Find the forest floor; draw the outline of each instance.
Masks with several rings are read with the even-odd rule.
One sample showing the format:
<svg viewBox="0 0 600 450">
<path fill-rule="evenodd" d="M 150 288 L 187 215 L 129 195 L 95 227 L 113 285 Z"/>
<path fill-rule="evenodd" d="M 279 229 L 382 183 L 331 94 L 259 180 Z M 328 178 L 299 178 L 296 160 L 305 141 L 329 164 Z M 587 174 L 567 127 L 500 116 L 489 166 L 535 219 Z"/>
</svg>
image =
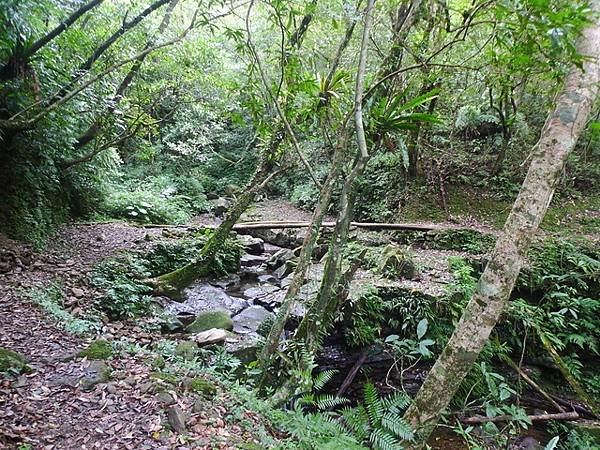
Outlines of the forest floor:
<svg viewBox="0 0 600 450">
<path fill-rule="evenodd" d="M 90 341 L 67 332 L 36 303 L 23 294 L 23 290 L 58 283 L 67 294 L 64 306 L 74 315 L 92 301 L 96 293 L 89 287 L 87 276 L 93 264 L 127 249 L 147 247 L 152 244 L 142 238 L 148 234 L 160 237 L 161 229 L 147 229 L 116 223 L 66 226 L 52 240 L 45 251 L 39 254 L 13 241 L 2 239 L 0 247 L 8 250 L 19 259 L 13 270 L 0 276 L 0 314 L 2 318 L 0 346 L 19 352 L 27 357 L 33 373 L 20 375 L 16 381 L 0 380 L 0 449 L 151 449 L 192 448 L 180 442 L 176 433 L 164 439 L 164 405 L 177 404 L 185 411 L 193 411 L 193 396 L 173 392 L 166 396 L 149 392 L 150 369 L 144 357 L 124 354 L 101 363 L 70 358 L 88 345 Z M 220 391 L 218 401 L 204 403 L 203 409 L 192 415 L 187 422 L 189 439 L 195 442 L 194 448 L 238 448 L 230 442 L 254 442 L 253 437 L 226 420 L 227 393 Z M 159 334 L 146 333 L 132 323 L 116 322 L 104 326 L 101 331 L 104 338 L 115 339 L 126 337 L 133 344 L 149 344 L 163 337 Z M 94 379 L 106 367 L 111 373 L 110 382 L 98 384 L 91 389 L 83 389 L 80 380 Z M 250 421 L 260 420 L 249 409 L 243 412 Z"/>
<path fill-rule="evenodd" d="M 0 346 L 26 355 L 33 372 L 19 375 L 15 380 L 0 379 L 0 448 L 25 450 L 30 449 L 58 450 L 79 449 L 234 449 L 250 443 L 259 444 L 260 440 L 255 431 L 265 423 L 258 414 L 236 402 L 228 392 L 220 389 L 215 400 L 198 403 L 197 397 L 184 390 L 157 392 L 148 355 L 119 352 L 116 357 L 102 361 L 94 361 L 73 357 L 88 345 L 92 339 L 68 332 L 28 292 L 58 284 L 64 295 L 61 306 L 74 318 L 100 295 L 90 284 L 88 277 L 93 265 L 124 250 L 146 250 L 162 239 L 162 228 L 143 228 L 120 223 L 66 225 L 49 243 L 44 252 L 34 252 L 31 248 L 0 236 L 0 248 L 11 258 L 0 273 L 0 313 L 1 321 Z M 100 331 L 101 337 L 113 341 L 125 339 L 132 345 L 146 346 L 160 341 L 164 336 L 157 332 L 149 332 L 132 322 L 106 322 Z M 246 220 L 310 220 L 310 214 L 278 201 L 266 201 L 254 207 L 245 215 Z M 437 266 L 430 261 L 445 261 L 448 255 L 461 252 L 431 252 L 417 255 L 417 261 L 425 266 L 424 277 L 441 286 L 448 281 L 438 279 L 445 268 Z M 186 412 L 186 434 L 167 433 L 166 411 L 176 410 Z M 195 224 L 216 222 L 210 216 L 196 219 Z M 277 439 L 277 432 L 268 430 L 272 438 Z M 244 425 L 240 425 L 240 413 L 244 418 Z M 471 222 L 470 227 L 481 227 Z"/>
</svg>

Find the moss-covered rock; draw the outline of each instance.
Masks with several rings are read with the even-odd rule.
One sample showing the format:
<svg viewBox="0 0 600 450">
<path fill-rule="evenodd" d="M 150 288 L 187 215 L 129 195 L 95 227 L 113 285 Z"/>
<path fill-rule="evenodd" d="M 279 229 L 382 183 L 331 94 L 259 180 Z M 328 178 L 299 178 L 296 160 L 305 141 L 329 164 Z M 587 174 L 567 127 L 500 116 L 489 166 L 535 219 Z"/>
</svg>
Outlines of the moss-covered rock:
<svg viewBox="0 0 600 450">
<path fill-rule="evenodd" d="M 417 270 L 416 265 L 408 251 L 397 246 L 389 244 L 385 247 L 381 256 L 377 269 L 379 273 L 388 278 L 399 278 L 414 279 L 417 275 Z"/>
<path fill-rule="evenodd" d="M 178 343 L 175 349 L 175 355 L 181 357 L 186 360 L 193 360 L 197 355 L 199 351 L 198 343 L 190 341 L 183 341 Z"/>
<path fill-rule="evenodd" d="M 228 312 L 217 310 L 210 311 L 206 311 L 199 314 L 195 320 L 191 324 L 187 326 L 186 331 L 189 333 L 197 333 L 214 328 L 222 329 L 230 331 L 233 330 L 233 322 Z"/>
<path fill-rule="evenodd" d="M 214 397 L 217 393 L 217 389 L 215 385 L 211 382 L 201 377 L 197 377 L 190 380 L 187 384 L 187 388 L 188 390 L 200 395 L 205 398 L 209 399 Z"/>
<path fill-rule="evenodd" d="M 97 384 L 109 382 L 112 377 L 112 373 L 110 367 L 105 363 L 101 361 L 91 361 L 90 365 L 86 368 L 83 376 L 80 381 L 81 386 L 83 390 L 89 391 L 93 389 Z"/>
<path fill-rule="evenodd" d="M 113 349 L 111 344 L 108 340 L 99 339 L 94 341 L 85 349 L 77 353 L 77 357 L 83 358 L 87 358 L 91 360 L 104 360 L 108 359 L 113 356 Z"/>
<path fill-rule="evenodd" d="M 25 357 L 16 352 L 0 347 L 0 373 L 7 372 L 12 369 L 13 370 L 21 372 L 27 372 L 31 371 L 30 367 L 27 365 L 27 361 Z"/>
</svg>

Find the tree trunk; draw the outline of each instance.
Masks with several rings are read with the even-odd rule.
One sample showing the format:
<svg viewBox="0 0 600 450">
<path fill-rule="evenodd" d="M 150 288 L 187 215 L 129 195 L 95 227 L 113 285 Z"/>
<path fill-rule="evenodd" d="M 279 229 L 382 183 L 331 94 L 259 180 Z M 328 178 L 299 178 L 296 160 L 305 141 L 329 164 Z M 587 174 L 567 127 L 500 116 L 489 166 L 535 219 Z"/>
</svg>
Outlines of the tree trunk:
<svg viewBox="0 0 600 450">
<path fill-rule="evenodd" d="M 188 286 L 196 280 L 210 274 L 214 263 L 214 259 L 225 240 L 229 237 L 233 227 L 252 202 L 256 195 L 277 172 L 269 174 L 271 167 L 271 157 L 277 150 L 282 140 L 281 138 L 274 138 L 269 153 L 261 156 L 261 161 L 250 182 L 234 204 L 228 211 L 222 223 L 217 227 L 204 246 L 195 261 L 176 270 L 153 279 L 147 280 L 154 288 L 157 294 L 165 295 L 175 298 L 179 297 L 182 289 Z"/>
<path fill-rule="evenodd" d="M 369 0 L 365 12 L 364 26 L 361 44 L 355 91 L 354 109 L 355 125 L 358 154 L 352 170 L 344 182 L 339 202 L 339 211 L 333 235 L 331 239 L 323 276 L 317 298 L 310 307 L 296 332 L 295 339 L 304 340 L 310 353 L 317 348 L 320 332 L 327 328 L 326 318 L 328 309 L 339 279 L 341 268 L 342 252 L 347 240 L 349 228 L 353 212 L 356 193 L 356 180 L 363 172 L 370 158 L 364 128 L 362 107 L 364 92 L 364 82 L 368 49 L 368 44 L 373 18 L 374 0 Z"/>
<path fill-rule="evenodd" d="M 584 71 L 574 67 L 567 77 L 565 84 L 557 99 L 555 108 L 543 127 L 540 139 L 533 150 L 532 161 L 526 177 L 489 262 L 479 281 L 475 292 L 464 312 L 450 340 L 428 375 L 423 385 L 405 415 L 405 420 L 416 430 L 417 442 L 410 448 L 421 449 L 434 427 L 441 413 L 448 405 L 462 381 L 478 357 L 481 350 L 488 341 L 490 333 L 496 324 L 510 295 L 531 241 L 545 214 L 553 195 L 556 184 L 568 156 L 585 126 L 593 103 L 596 99 L 600 77 L 600 26 L 596 15 L 590 18 L 595 22 L 584 31 L 578 43 L 578 52 L 588 57 L 583 64 Z M 600 0 L 591 1 L 592 14 L 600 14 Z"/>
<path fill-rule="evenodd" d="M 312 255 L 324 217 L 330 203 L 334 185 L 340 173 L 345 143 L 339 143 L 335 150 L 331 169 L 320 192 L 319 201 L 314 211 L 308 232 L 305 236 L 293 277 L 272 327 L 267 337 L 259 358 L 259 366 L 262 371 L 260 384 L 266 380 L 268 370 L 271 364 L 272 356 L 277 348 L 280 338 L 291 312 L 296 304 L 298 294 L 305 281 L 306 274 L 311 262 Z"/>
</svg>

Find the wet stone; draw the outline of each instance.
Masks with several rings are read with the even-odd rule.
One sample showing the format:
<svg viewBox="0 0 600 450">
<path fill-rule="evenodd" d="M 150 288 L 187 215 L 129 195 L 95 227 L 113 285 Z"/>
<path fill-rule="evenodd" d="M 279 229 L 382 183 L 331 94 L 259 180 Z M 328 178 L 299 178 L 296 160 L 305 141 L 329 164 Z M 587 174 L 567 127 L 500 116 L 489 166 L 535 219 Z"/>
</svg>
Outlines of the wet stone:
<svg viewBox="0 0 600 450">
<path fill-rule="evenodd" d="M 254 267 L 259 266 L 266 262 L 269 259 L 265 256 L 260 256 L 248 254 L 244 254 L 240 259 L 240 265 L 243 267 Z"/>
<path fill-rule="evenodd" d="M 268 317 L 272 317 L 273 313 L 270 312 L 262 306 L 251 306 L 240 313 L 233 318 L 234 326 L 234 332 L 241 334 L 255 333 L 258 329 L 263 321 Z"/>
<path fill-rule="evenodd" d="M 184 290 L 185 301 L 181 303 L 177 302 L 173 302 L 166 306 L 166 311 L 174 315 L 181 313 L 187 313 L 196 315 L 203 311 L 212 310 L 219 310 L 228 311 L 235 315 L 247 306 L 247 302 L 243 299 L 230 296 L 221 289 L 208 284 L 197 284 L 188 289 Z"/>
</svg>

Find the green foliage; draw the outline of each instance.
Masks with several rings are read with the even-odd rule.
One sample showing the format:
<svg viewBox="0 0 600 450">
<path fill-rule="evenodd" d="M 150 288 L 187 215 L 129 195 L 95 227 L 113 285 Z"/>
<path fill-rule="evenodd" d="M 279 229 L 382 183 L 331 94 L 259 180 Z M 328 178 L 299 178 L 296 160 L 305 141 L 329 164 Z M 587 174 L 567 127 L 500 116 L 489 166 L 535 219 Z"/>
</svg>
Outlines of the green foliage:
<svg viewBox="0 0 600 450">
<path fill-rule="evenodd" d="M 201 395 L 203 397 L 209 399 L 213 398 L 217 393 L 217 389 L 215 385 L 211 382 L 201 377 L 197 377 L 192 379 L 189 385 L 189 389 L 194 392 Z"/>
<path fill-rule="evenodd" d="M 403 410 L 408 406 L 410 399 L 406 394 L 398 392 L 385 398 L 380 397 L 374 385 L 370 382 L 365 385 L 364 392 L 364 404 L 352 409 L 345 409 L 342 413 L 346 426 L 354 437 L 360 442 L 366 444 L 377 450 L 399 450 L 403 449 L 402 442 L 413 440 L 413 433 L 409 426 L 402 418 Z"/>
<path fill-rule="evenodd" d="M 432 240 L 428 241 L 426 245 L 430 248 L 437 249 L 465 251 L 474 254 L 489 253 L 494 247 L 496 239 L 493 235 L 486 234 L 473 230 L 443 230 L 435 233 Z"/>
<path fill-rule="evenodd" d="M 206 242 L 207 238 L 206 234 L 196 233 L 174 241 L 165 241 L 159 242 L 150 249 L 144 256 L 143 260 L 144 269 L 148 272 L 149 276 L 156 276 L 173 271 L 193 261 L 197 256 Z"/>
<path fill-rule="evenodd" d="M 28 365 L 26 358 L 18 353 L 2 347 L 0 347 L 0 374 L 18 374 L 22 372 L 30 372 L 31 370 Z"/>
<path fill-rule="evenodd" d="M 91 274 L 91 283 L 104 292 L 97 299 L 98 307 L 108 315 L 110 319 L 115 320 L 134 317 L 148 313 L 152 305 L 151 288 L 134 277 L 146 275 L 141 271 L 142 267 L 133 256 L 128 255 L 121 258 L 105 260 L 95 266 Z"/>
<path fill-rule="evenodd" d="M 366 286 L 358 298 L 350 298 L 343 304 L 342 315 L 344 323 L 343 328 L 344 336 L 348 345 L 352 347 L 363 347 L 372 343 L 378 339 L 385 318 L 384 313 L 384 303 L 377 290 L 374 286 Z"/>
<path fill-rule="evenodd" d="M 70 333 L 78 335 L 85 335 L 97 331 L 100 327 L 96 317 L 91 317 L 87 319 L 76 317 L 62 307 L 63 295 L 61 288 L 58 284 L 54 283 L 45 288 L 33 287 L 22 291 L 22 293 L 40 306 L 50 314 L 58 323 L 63 329 Z M 93 310 L 89 313 L 93 316 Z"/>
</svg>

